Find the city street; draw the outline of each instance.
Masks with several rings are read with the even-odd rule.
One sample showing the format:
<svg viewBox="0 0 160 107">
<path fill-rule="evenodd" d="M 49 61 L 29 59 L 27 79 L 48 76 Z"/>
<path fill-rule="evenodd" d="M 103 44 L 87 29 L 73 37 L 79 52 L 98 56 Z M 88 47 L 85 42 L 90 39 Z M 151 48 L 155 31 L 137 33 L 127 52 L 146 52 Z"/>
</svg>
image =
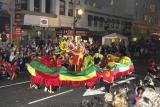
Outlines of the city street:
<svg viewBox="0 0 160 107">
<path fill-rule="evenodd" d="M 160 0 L 0 0 L 0 107 L 103 107 L 132 107 L 160 107 Z"/>
<path fill-rule="evenodd" d="M 1 80 L 0 83 L 0 103 L 1 107 L 79 107 L 80 103 L 82 100 L 83 99 L 90 99 L 94 97 L 92 96 L 83 97 L 84 92 L 86 91 L 85 87 L 69 87 L 65 86 L 58 89 L 56 93 L 52 95 L 49 94 L 44 92 L 44 88 L 36 90 L 34 89 L 29 89 L 29 74 L 27 73 L 23 73 L 19 75 L 18 76 L 15 80 L 11 81 L 12 80 Z M 145 60 L 135 59 L 134 61 L 136 69 L 135 75 L 131 76 L 134 77 L 143 78 L 146 73 L 146 65 Z M 116 80 L 117 83 L 119 83 L 121 84 L 117 84 L 113 87 L 120 87 L 118 86 L 122 84 L 120 82 L 117 82 L 121 80 Z M 100 95 L 97 95 L 103 98 L 104 96 L 104 94 Z M 134 78 L 131 82 L 135 82 Z"/>
</svg>

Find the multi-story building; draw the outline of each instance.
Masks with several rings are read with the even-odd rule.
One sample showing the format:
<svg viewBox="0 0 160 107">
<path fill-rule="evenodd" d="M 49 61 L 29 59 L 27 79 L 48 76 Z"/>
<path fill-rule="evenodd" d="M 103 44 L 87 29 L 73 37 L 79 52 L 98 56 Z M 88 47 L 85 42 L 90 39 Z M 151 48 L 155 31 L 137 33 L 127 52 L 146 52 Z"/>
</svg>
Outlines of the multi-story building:
<svg viewBox="0 0 160 107">
<path fill-rule="evenodd" d="M 133 5 L 135 1 L 133 0 L 125 0 L 121 1 L 117 0 L 86 0 L 83 5 L 84 5 L 84 10 L 85 10 L 84 14 L 85 20 L 84 18 L 85 25 L 91 32 L 91 34 L 93 37 L 98 37 L 103 36 L 107 34 L 114 33 L 119 33 L 127 36 L 131 35 L 131 30 L 133 18 L 135 12 L 134 11 L 134 5 Z M 97 39 L 99 38 L 95 38 Z"/>
<path fill-rule="evenodd" d="M 5 32 L 9 33 L 10 27 L 9 29 L 10 23 L 10 17 L 8 9 L 9 10 L 8 4 L 9 6 L 9 1 L 7 0 L 3 0 L 1 1 L 0 2 L 0 33 Z"/>
<path fill-rule="evenodd" d="M 22 33 L 23 37 L 32 38 L 36 38 L 34 37 L 39 36 L 43 38 L 46 38 L 50 36 L 54 38 L 58 35 L 69 36 L 73 36 L 74 32 L 73 28 L 77 29 L 76 30 L 75 34 L 83 37 L 81 38 L 86 38 L 90 37 L 94 38 L 103 36 L 106 34 L 117 32 L 126 35 L 131 35 L 131 30 L 133 18 L 134 14 L 135 14 L 134 9 L 135 0 L 125 0 L 121 1 L 117 0 L 20 0 L 21 2 L 21 16 L 17 18 L 21 18 L 21 23 Z M 75 11 L 80 8 L 83 10 L 83 15 L 79 18 L 78 19 L 74 27 L 74 21 L 75 17 L 74 13 Z M 17 0 L 12 0 L 10 1 L 14 2 Z M 13 25 L 16 25 L 14 21 L 13 21 Z M 12 20 L 15 20 L 14 16 Z M 17 3 L 13 3 L 11 4 L 15 4 Z M 13 10 L 15 9 L 13 6 Z"/>
<path fill-rule="evenodd" d="M 54 32 L 55 32 L 55 28 L 59 27 L 58 22 L 57 14 L 56 13 L 57 9 L 56 9 L 58 6 L 56 0 L 21 0 L 21 4 L 22 26 L 21 25 L 22 31 L 22 36 L 25 38 L 31 39 L 39 37 L 44 38 L 48 38 L 52 37 L 52 35 L 56 36 Z"/>
<path fill-rule="evenodd" d="M 150 38 L 152 34 L 152 33 L 156 32 L 160 32 L 160 8 L 159 4 L 160 6 L 160 1 L 158 0 L 136 0 L 135 8 L 135 12 L 136 12 L 135 16 L 134 20 L 135 19 L 133 27 L 135 35 L 142 37 L 143 36 L 145 38 Z"/>
</svg>

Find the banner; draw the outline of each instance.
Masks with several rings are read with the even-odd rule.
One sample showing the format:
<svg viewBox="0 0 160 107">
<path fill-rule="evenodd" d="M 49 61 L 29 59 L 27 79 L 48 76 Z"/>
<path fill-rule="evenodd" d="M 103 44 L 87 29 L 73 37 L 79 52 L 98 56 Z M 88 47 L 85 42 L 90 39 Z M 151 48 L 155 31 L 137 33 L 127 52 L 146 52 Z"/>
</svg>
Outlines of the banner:
<svg viewBox="0 0 160 107">
<path fill-rule="evenodd" d="M 21 9 L 21 0 L 15 0 L 15 24 L 16 26 L 20 26 L 22 24 L 22 20 Z"/>
</svg>

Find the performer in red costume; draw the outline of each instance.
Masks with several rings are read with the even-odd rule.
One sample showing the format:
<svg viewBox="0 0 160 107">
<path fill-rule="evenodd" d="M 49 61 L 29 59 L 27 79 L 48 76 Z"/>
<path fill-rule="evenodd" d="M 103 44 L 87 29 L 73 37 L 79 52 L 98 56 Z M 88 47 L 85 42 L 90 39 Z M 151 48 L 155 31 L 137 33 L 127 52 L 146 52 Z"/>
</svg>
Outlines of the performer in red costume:
<svg viewBox="0 0 160 107">
<path fill-rule="evenodd" d="M 112 72 L 108 70 L 104 70 L 102 74 L 102 78 L 100 79 L 100 83 L 101 87 L 100 90 L 104 90 L 101 88 L 104 87 L 105 88 L 105 92 L 110 92 L 111 88 L 111 86 L 114 80 L 114 76 Z"/>
<path fill-rule="evenodd" d="M 62 59 L 63 59 L 61 55 L 60 54 L 55 57 L 57 57 L 56 60 L 56 68 L 61 68 L 62 66 Z"/>
</svg>

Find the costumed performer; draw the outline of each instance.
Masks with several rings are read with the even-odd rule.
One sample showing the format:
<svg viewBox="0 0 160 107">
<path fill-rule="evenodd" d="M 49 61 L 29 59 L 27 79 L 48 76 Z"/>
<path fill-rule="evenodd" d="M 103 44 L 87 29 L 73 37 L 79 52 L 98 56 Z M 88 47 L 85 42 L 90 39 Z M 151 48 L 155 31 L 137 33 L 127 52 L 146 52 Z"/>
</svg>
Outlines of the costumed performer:
<svg viewBox="0 0 160 107">
<path fill-rule="evenodd" d="M 104 91 L 109 93 L 111 90 L 111 86 L 114 80 L 114 76 L 112 72 L 109 70 L 107 69 L 102 72 L 102 76 L 100 80 L 100 86 L 101 86 L 100 90 L 104 90 L 106 90 Z M 104 86 L 104 89 L 103 88 Z"/>
</svg>

